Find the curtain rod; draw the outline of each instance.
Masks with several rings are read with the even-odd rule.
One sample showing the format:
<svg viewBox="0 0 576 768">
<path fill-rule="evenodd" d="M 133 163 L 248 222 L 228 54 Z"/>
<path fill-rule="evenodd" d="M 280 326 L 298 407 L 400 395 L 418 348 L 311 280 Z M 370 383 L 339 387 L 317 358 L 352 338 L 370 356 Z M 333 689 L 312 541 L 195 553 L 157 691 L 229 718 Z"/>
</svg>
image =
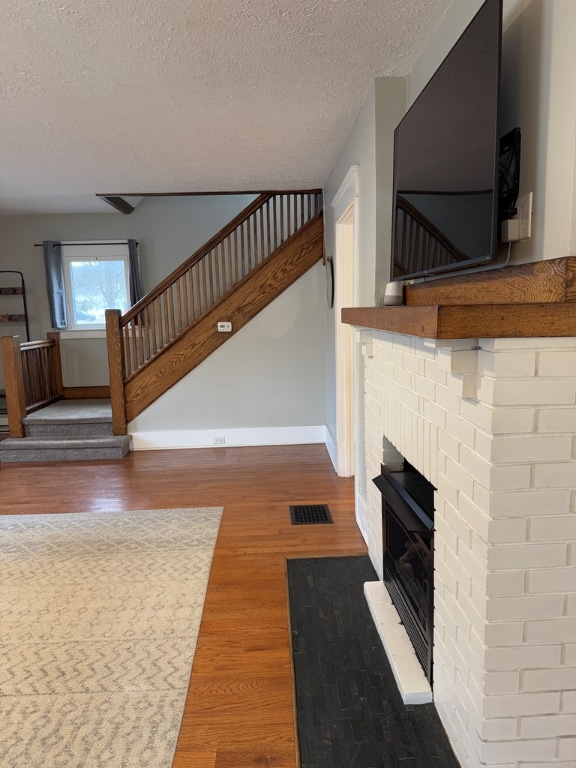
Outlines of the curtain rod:
<svg viewBox="0 0 576 768">
<path fill-rule="evenodd" d="M 66 241 L 59 243 L 54 243 L 53 247 L 58 244 L 65 246 L 101 246 L 118 245 L 122 244 L 123 245 L 128 243 L 128 240 L 122 240 L 124 241 L 112 242 L 83 242 L 85 241 L 77 242 Z M 42 247 L 45 245 L 42 243 L 35 243 L 33 247 Z M 140 245 L 138 241 L 136 241 L 136 245 Z"/>
</svg>

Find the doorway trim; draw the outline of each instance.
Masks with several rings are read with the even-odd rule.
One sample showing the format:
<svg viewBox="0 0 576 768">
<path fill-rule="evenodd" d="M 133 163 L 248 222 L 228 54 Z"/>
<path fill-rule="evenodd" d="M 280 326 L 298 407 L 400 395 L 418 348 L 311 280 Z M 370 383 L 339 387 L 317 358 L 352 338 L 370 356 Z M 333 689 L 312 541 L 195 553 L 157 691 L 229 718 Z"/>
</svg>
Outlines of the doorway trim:
<svg viewBox="0 0 576 768">
<path fill-rule="evenodd" d="M 336 470 L 339 476 L 350 477 L 355 474 L 355 406 L 354 383 L 355 371 L 354 348 L 354 331 L 352 327 L 339 322 L 342 308 L 356 305 L 356 269 L 358 262 L 359 165 L 352 165 L 348 171 L 331 203 L 334 217 L 335 253 L 334 261 L 335 273 L 335 292 L 334 307 L 336 320 L 335 339 L 335 377 L 336 427 L 337 431 L 336 440 L 337 455 Z"/>
</svg>

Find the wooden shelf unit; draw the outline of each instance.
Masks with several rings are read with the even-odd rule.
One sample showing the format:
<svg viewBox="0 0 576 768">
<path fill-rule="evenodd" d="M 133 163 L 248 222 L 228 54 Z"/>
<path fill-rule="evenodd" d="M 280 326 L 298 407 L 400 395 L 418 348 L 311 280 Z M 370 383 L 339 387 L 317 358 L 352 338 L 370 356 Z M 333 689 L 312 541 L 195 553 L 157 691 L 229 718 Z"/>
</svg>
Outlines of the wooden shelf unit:
<svg viewBox="0 0 576 768">
<path fill-rule="evenodd" d="M 0 326 L 8 325 L 11 326 L 23 326 L 25 330 L 25 337 L 24 341 L 29 341 L 29 331 L 28 316 L 25 284 L 23 275 L 21 272 L 13 270 L 0 270 Z M 8 335 L 3 328 L 0 328 L 0 335 Z"/>
</svg>

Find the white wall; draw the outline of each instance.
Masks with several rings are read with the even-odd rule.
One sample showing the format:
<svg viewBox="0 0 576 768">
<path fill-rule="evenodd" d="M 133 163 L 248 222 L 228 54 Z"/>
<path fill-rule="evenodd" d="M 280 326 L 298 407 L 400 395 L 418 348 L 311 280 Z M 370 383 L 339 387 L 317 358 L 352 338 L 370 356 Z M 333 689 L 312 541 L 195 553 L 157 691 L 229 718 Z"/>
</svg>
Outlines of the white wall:
<svg viewBox="0 0 576 768">
<path fill-rule="evenodd" d="M 137 239 L 140 244 L 141 265 L 144 291 L 148 291 L 196 250 L 250 202 L 253 196 L 144 198 L 130 216 L 116 213 L 0 216 L 0 269 L 20 269 L 24 274 L 30 307 L 31 338 L 43 338 L 50 327 L 49 313 L 42 250 L 33 245 L 47 239 L 66 240 Z M 103 203 L 103 210 L 113 210 Z"/>
<path fill-rule="evenodd" d="M 355 306 L 372 306 L 374 302 L 377 264 L 381 274 L 387 271 L 381 264 L 389 259 L 390 247 L 391 207 L 391 188 L 386 180 L 391 178 L 393 143 L 393 130 L 404 111 L 404 80 L 399 78 L 377 78 L 371 85 L 351 133 L 324 187 L 325 244 L 326 254 L 333 257 L 335 250 L 335 222 L 331 204 L 351 166 L 358 166 L 359 193 L 358 198 L 358 262 L 355 269 Z M 335 383 L 335 324 L 340 321 L 331 310 L 327 310 L 326 394 L 327 402 L 326 424 L 333 437 L 336 437 Z M 339 279 L 336 273 L 335 282 Z"/>
<path fill-rule="evenodd" d="M 574 194 L 576 107 L 576 4 L 571 0 L 533 0 L 506 31 L 503 50 L 503 132 L 518 124 L 522 131 L 522 153 L 520 193 L 534 191 L 533 239 L 514 246 L 514 261 L 520 262 L 563 257 L 576 253 L 574 239 Z"/>
<path fill-rule="evenodd" d="M 161 397 L 128 426 L 131 434 L 145 433 L 145 447 L 153 447 L 159 435 L 150 434 L 159 430 L 182 433 L 172 437 L 174 447 L 214 443 L 211 435 L 196 435 L 200 431 L 214 431 L 227 437 L 226 444 L 235 443 L 235 429 L 274 429 L 280 437 L 285 427 L 321 427 L 324 442 L 325 405 L 324 376 L 325 321 L 324 314 L 324 267 L 319 263 L 307 273 L 191 373 Z M 304 432 L 301 442 L 307 442 Z"/>
<path fill-rule="evenodd" d="M 324 362 L 325 332 L 323 268 L 318 264 L 257 318 L 180 384 L 147 414 L 140 417 L 139 428 L 152 431 L 179 429 L 184 432 L 226 426 L 233 428 L 323 426 L 325 422 Z M 49 314 L 42 251 L 33 245 L 45 239 L 63 240 L 118 239 L 134 238 L 139 240 L 144 289 L 148 291 L 220 229 L 252 200 L 253 196 L 226 196 L 145 198 L 129 217 L 114 213 L 74 215 L 11 216 L 0 217 L 0 268 L 14 268 L 24 271 L 28 291 L 32 338 L 43 338 L 49 329 Z M 108 380 L 105 339 L 85 339 L 63 341 L 65 386 L 107 384 Z"/>
</svg>

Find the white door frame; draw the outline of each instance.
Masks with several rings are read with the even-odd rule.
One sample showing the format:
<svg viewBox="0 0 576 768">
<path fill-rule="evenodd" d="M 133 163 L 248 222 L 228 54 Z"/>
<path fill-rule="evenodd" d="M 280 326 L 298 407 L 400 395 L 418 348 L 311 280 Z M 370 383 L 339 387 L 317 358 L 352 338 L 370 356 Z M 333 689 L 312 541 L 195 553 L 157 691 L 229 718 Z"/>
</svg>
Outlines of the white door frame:
<svg viewBox="0 0 576 768">
<path fill-rule="evenodd" d="M 335 379 L 336 425 L 337 433 L 336 437 L 337 455 L 336 470 L 339 476 L 350 477 L 355 474 L 355 425 L 354 421 L 355 409 L 354 386 L 354 331 L 352 327 L 341 322 L 341 308 L 355 306 L 356 302 L 356 269 L 358 261 L 358 176 L 359 166 L 351 166 L 331 204 L 333 209 L 335 225 L 335 255 L 334 259 L 335 277 L 335 289 L 334 306 L 336 322 L 335 341 L 335 356 L 336 366 Z"/>
</svg>

